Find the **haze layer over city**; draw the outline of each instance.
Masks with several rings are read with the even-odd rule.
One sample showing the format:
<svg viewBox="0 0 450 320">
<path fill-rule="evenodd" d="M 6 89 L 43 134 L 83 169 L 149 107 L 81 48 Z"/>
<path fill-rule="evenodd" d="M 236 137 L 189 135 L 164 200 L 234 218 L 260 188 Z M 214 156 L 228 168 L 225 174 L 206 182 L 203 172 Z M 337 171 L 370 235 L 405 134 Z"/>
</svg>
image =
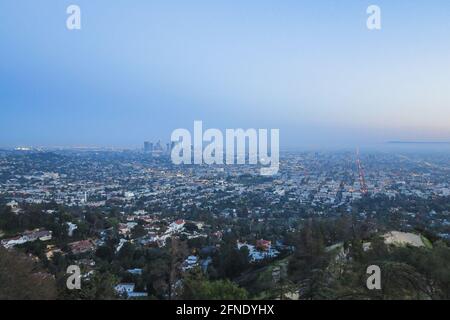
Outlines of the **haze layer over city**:
<svg viewBox="0 0 450 320">
<path fill-rule="evenodd" d="M 0 212 L 0 300 L 234 300 L 263 301 L 302 300 L 450 300 L 450 25 L 448 1 L 307 1 L 215 1 L 197 0 L 143 1 L 22 1 L 4 0 L 0 2 Z M 207 316 L 211 309 L 184 304 L 178 314 Z M 236 304 L 235 314 L 244 311 Z"/>
</svg>

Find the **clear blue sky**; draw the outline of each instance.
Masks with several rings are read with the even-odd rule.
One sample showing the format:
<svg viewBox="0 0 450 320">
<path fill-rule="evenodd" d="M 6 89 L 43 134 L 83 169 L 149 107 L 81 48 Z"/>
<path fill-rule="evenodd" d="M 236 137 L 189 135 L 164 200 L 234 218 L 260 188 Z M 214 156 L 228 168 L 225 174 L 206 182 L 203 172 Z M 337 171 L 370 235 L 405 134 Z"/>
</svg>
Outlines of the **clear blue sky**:
<svg viewBox="0 0 450 320">
<path fill-rule="evenodd" d="M 365 144 L 390 140 L 450 141 L 450 1 L 398 0 L 394 1 L 336 0 L 309 1 L 291 0 L 200 1 L 196 0 L 70 0 L 1 0 L 0 5 L 0 146 L 32 145 L 37 146 L 140 146 L 143 140 L 169 140 L 171 131 L 177 128 L 192 128 L 194 120 L 203 120 L 206 127 L 231 128 L 280 128 L 282 146 Z M 382 8 L 382 31 L 369 31 L 366 27 L 366 7 L 375 3 Z M 77 3 L 82 9 L 82 31 L 66 30 L 66 7 Z"/>
</svg>

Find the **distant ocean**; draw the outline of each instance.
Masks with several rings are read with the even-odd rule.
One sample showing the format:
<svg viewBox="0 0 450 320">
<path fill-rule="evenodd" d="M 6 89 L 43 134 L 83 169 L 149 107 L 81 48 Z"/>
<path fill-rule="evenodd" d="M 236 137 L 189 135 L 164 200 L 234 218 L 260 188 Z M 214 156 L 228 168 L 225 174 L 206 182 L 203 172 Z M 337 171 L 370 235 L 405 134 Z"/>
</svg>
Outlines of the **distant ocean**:
<svg viewBox="0 0 450 320">
<path fill-rule="evenodd" d="M 345 151 L 354 152 L 358 147 L 361 152 L 381 152 L 404 153 L 450 153 L 450 142 L 431 142 L 409 141 L 389 141 L 382 143 L 370 143 L 366 144 L 362 143 L 357 145 L 336 145 L 324 147 L 322 146 L 309 146 L 293 148 L 281 148 L 281 151 L 297 151 L 301 152 L 306 151 L 312 152 L 313 151 L 323 151 L 327 152 L 340 151 Z"/>
</svg>

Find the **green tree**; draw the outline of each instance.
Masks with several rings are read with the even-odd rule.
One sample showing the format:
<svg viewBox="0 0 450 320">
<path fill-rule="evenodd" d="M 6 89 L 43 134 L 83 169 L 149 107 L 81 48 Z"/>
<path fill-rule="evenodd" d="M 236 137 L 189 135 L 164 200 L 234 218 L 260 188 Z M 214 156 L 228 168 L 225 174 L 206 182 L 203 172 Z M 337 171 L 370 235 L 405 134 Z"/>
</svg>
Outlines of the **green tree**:
<svg viewBox="0 0 450 320">
<path fill-rule="evenodd" d="M 96 272 L 88 278 L 82 279 L 81 288 L 80 290 L 68 290 L 66 284 L 67 276 L 61 277 L 58 282 L 59 292 L 59 298 L 66 300 L 113 300 L 119 298 L 114 288 L 114 286 L 118 283 L 118 279 L 113 275 L 107 272 L 99 271 Z"/>
<path fill-rule="evenodd" d="M 239 287 L 234 283 L 228 280 L 208 281 L 202 276 L 190 276 L 183 281 L 182 299 L 191 300 L 243 300 L 248 298 L 248 294 L 245 289 Z"/>
<path fill-rule="evenodd" d="M 56 299 L 56 284 L 52 276 L 44 272 L 31 260 L 23 254 L 16 252 L 10 252 L 0 247 L 0 300 L 47 300 Z"/>
</svg>

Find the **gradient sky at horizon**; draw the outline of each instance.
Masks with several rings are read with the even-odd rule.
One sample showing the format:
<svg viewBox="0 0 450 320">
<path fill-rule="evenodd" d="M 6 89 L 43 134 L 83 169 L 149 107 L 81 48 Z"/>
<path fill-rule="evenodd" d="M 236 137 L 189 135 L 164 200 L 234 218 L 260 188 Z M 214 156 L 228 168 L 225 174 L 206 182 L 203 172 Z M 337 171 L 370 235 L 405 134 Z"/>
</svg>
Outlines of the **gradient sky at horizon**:
<svg viewBox="0 0 450 320">
<path fill-rule="evenodd" d="M 340 145 L 361 145 L 392 140 L 450 141 L 450 2 L 446 0 L 349 1 L 249 0 L 244 1 L 170 0 L 165 1 L 133 0 L 41 0 L 37 1 L 1 0 L 0 5 L 0 147 L 27 146 L 96 146 L 139 147 L 144 140 L 169 140 L 171 131 L 177 128 L 192 128 L 194 120 L 202 120 L 206 128 L 280 128 L 281 145 L 286 147 Z M 77 3 L 82 9 L 82 31 L 66 30 L 66 7 Z M 373 3 L 382 8 L 382 31 L 369 31 L 366 27 L 366 9 Z"/>
</svg>

